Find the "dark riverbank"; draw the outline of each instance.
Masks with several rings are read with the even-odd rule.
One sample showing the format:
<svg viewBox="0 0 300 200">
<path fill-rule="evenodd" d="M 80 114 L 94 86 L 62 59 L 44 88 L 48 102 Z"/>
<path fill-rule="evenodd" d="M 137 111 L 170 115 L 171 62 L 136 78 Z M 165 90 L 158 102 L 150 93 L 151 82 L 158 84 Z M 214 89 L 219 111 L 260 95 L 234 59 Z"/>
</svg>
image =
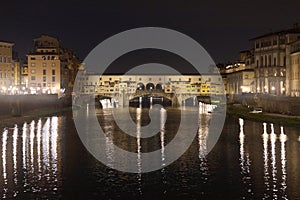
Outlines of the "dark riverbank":
<svg viewBox="0 0 300 200">
<path fill-rule="evenodd" d="M 272 123 L 282 125 L 293 126 L 300 127 L 300 116 L 285 115 L 283 114 L 268 113 L 264 112 L 255 114 L 254 113 L 250 113 L 251 109 L 248 108 L 241 105 L 229 104 L 227 106 L 227 114 L 232 116 L 239 117 L 250 120 L 260 122 Z"/>
</svg>

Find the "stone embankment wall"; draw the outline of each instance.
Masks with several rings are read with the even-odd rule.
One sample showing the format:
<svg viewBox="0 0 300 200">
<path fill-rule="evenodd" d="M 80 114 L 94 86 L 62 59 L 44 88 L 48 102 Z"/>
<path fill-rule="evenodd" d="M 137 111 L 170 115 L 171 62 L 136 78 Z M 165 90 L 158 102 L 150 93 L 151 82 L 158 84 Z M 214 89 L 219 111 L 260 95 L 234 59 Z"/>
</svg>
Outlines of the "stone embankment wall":
<svg viewBox="0 0 300 200">
<path fill-rule="evenodd" d="M 300 98 L 298 97 L 290 97 L 278 96 L 268 95 L 260 94 L 262 95 L 247 94 L 243 94 L 241 95 L 236 95 L 228 96 L 228 102 L 237 103 L 239 103 L 245 106 L 256 107 L 260 107 L 262 108 L 264 112 L 278 113 L 283 114 L 296 115 L 300 115 Z"/>
<path fill-rule="evenodd" d="M 58 99 L 57 95 L 1 95 L 0 98 L 0 115 L 20 115 L 24 114 L 24 113 L 35 109 L 46 108 L 55 108 L 62 107 L 66 105 L 66 99 L 62 98 L 63 99 Z"/>
</svg>

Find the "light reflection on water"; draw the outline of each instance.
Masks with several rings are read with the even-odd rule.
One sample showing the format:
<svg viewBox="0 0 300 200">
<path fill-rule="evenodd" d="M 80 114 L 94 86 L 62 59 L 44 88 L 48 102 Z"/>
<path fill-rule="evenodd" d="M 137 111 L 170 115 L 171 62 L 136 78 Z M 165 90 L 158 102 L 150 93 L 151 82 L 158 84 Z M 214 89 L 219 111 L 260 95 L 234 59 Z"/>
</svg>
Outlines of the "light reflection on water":
<svg viewBox="0 0 300 200">
<path fill-rule="evenodd" d="M 264 151 L 263 149 L 264 165 L 264 178 L 265 190 L 264 194 L 263 199 L 288 199 L 286 191 L 287 189 L 287 182 L 286 184 L 287 179 L 286 164 L 287 163 L 286 156 L 286 148 L 285 144 L 287 140 L 287 136 L 284 132 L 283 126 L 280 127 L 280 134 L 278 137 L 274 129 L 274 124 L 270 124 L 270 134 L 268 134 L 267 129 L 267 123 L 263 123 L 264 131 L 263 136 L 262 134 L 263 139 L 263 143 Z M 280 147 L 280 162 L 277 161 L 279 156 L 277 156 L 279 151 L 275 151 Z M 277 143 L 279 139 L 280 143 L 279 147 Z M 281 173 L 279 173 L 280 167 L 281 169 Z M 269 172 L 271 169 L 271 173 Z M 270 142 L 270 147 L 269 145 Z"/>
<path fill-rule="evenodd" d="M 299 148 L 298 135 L 295 129 L 280 127 L 272 124 L 251 122 L 241 119 L 231 119 L 230 123 L 234 124 L 237 129 L 227 124 L 221 140 L 215 145 L 225 152 L 224 148 L 235 146 L 231 152 L 235 160 L 229 160 L 227 153 L 212 151 L 207 156 L 207 139 L 209 135 L 209 125 L 212 114 L 199 113 L 199 127 L 198 134 L 188 153 L 184 155 L 172 165 L 152 173 L 142 175 L 142 152 L 150 146 L 159 147 L 161 154 L 160 163 L 163 167 L 167 158 L 165 152 L 165 147 L 172 138 L 171 129 L 175 126 L 167 123 L 173 116 L 168 114 L 168 110 L 160 110 L 160 130 L 156 138 L 148 145 L 146 140 L 141 139 L 141 127 L 145 122 L 143 109 L 138 107 L 135 111 L 136 136 L 131 144 L 132 151 L 136 152 L 136 167 L 140 173 L 134 174 L 124 174 L 97 164 L 98 168 L 88 159 L 94 159 L 87 156 L 81 156 L 82 146 L 73 147 L 66 153 L 74 159 L 83 160 L 78 168 L 77 162 L 65 162 L 69 157 L 62 157 L 62 145 L 70 147 L 74 140 L 62 140 L 62 135 L 76 135 L 74 125 L 62 117 L 52 117 L 26 123 L 10 129 L 3 129 L 1 137 L 1 165 L 0 190 L 1 198 L 62 198 L 63 192 L 62 183 L 65 179 L 66 188 L 71 187 L 71 191 L 84 192 L 81 187 L 87 183 L 87 189 L 84 194 L 88 195 L 92 193 L 97 197 L 104 197 L 112 199 L 122 197 L 123 193 L 129 192 L 130 185 L 135 185 L 131 192 L 136 197 L 150 197 L 154 192 L 151 188 L 161 189 L 160 199 L 184 194 L 188 197 L 193 194 L 191 198 L 218 199 L 229 196 L 233 193 L 241 199 L 295 199 L 300 197 L 297 186 L 300 185 L 293 177 L 295 172 L 299 173 Z M 112 119 L 112 113 L 109 109 L 100 111 L 105 122 L 102 127 L 106 133 L 105 142 L 105 152 L 109 166 L 113 168 L 115 161 L 114 142 L 124 143 L 130 141 L 119 133 Z M 78 183 L 69 184 L 80 171 L 93 172 L 84 174 L 88 177 L 80 177 Z M 70 164 L 68 169 L 75 168 L 74 174 L 62 171 L 62 162 Z M 236 189 L 226 193 L 222 188 L 230 188 L 233 184 Z M 63 131 L 62 126 L 67 126 L 71 128 Z M 237 183 L 232 183 L 232 177 L 236 178 Z M 230 173 L 233 176 L 225 176 Z M 107 186 L 114 188 L 110 190 Z M 88 182 L 95 179 L 95 182 Z M 222 183 L 215 183 L 216 180 Z"/>
<path fill-rule="evenodd" d="M 249 199 L 253 198 L 252 180 L 251 173 L 251 162 L 249 152 L 245 145 L 245 141 L 246 137 L 244 131 L 244 120 L 240 118 L 239 119 L 240 131 L 239 135 L 240 147 L 240 165 L 242 178 L 242 182 L 245 189 L 243 197 L 243 199 Z"/>
<path fill-rule="evenodd" d="M 209 122 L 211 118 L 211 115 L 199 114 L 199 119 L 200 119 L 199 123 L 198 134 L 199 155 L 198 155 L 200 162 L 200 171 L 203 176 L 201 176 L 202 178 L 203 183 L 207 183 L 209 174 L 209 170 L 206 156 L 208 152 L 207 151 L 207 141 L 209 129 Z"/>
<path fill-rule="evenodd" d="M 3 174 L 0 178 L 0 182 L 2 198 L 47 198 L 51 198 L 53 195 L 57 197 L 58 187 L 61 187 L 61 171 L 58 165 L 60 161 L 60 153 L 58 152 L 59 138 L 59 117 L 52 117 L 45 120 L 43 124 L 42 119 L 41 119 L 36 122 L 32 121 L 30 124 L 24 123 L 21 129 L 16 125 L 11 129 L 5 129 L 2 134 L 2 166 Z M 51 152 L 49 151 L 49 147 L 51 147 Z M 43 167 L 44 171 L 41 170 Z"/>
<path fill-rule="evenodd" d="M 2 158 L 3 174 L 3 183 L 4 181 L 3 188 L 3 198 L 6 198 L 6 194 L 8 190 L 7 186 L 8 182 L 7 177 L 7 166 L 6 168 L 7 161 L 6 163 L 7 155 L 7 139 L 8 131 L 6 130 L 4 130 L 2 138 Z"/>
</svg>

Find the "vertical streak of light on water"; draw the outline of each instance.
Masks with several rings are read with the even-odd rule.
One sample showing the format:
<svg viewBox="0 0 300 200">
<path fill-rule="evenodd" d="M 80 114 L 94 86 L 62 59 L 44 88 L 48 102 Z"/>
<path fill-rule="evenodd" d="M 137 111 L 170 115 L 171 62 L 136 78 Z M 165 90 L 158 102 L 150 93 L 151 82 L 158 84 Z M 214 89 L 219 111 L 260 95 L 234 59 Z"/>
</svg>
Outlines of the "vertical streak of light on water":
<svg viewBox="0 0 300 200">
<path fill-rule="evenodd" d="M 281 127 L 280 141 L 281 143 L 281 160 L 282 176 L 281 189 L 283 196 L 282 194 L 282 199 L 288 199 L 286 191 L 287 189 L 287 182 L 286 184 L 287 179 L 286 162 L 286 150 L 285 143 L 287 140 L 287 136 L 284 132 L 282 125 Z"/>
<path fill-rule="evenodd" d="M 263 149 L 264 167 L 264 184 L 266 187 L 266 189 L 264 193 L 264 199 L 269 199 L 269 194 L 267 193 L 270 189 L 269 174 L 268 160 L 269 162 L 268 155 L 268 142 L 269 136 L 267 132 L 267 124 L 265 123 L 263 123 L 263 129 L 264 131 L 262 136 L 263 138 Z"/>
<path fill-rule="evenodd" d="M 41 171 L 42 162 L 41 164 L 41 137 L 42 125 L 42 121 L 40 118 L 37 125 L 37 137 L 36 135 L 37 139 L 37 155 L 38 171 L 38 180 L 41 180 L 42 176 Z"/>
<path fill-rule="evenodd" d="M 138 176 L 138 180 L 139 186 L 138 190 L 142 195 L 142 167 L 141 150 L 141 145 L 140 141 L 141 133 L 141 118 L 142 110 L 141 108 L 137 108 L 136 111 L 137 130 L 137 135 L 136 139 L 137 145 L 137 160 Z"/>
<path fill-rule="evenodd" d="M 200 106 L 201 104 L 199 112 L 198 132 L 198 143 L 199 147 L 198 152 L 198 157 L 200 161 L 200 165 L 199 168 L 201 175 L 201 179 L 204 185 L 201 189 L 202 190 L 201 194 L 202 194 L 204 198 L 207 198 L 207 193 L 209 190 L 208 188 L 209 170 L 207 158 L 207 140 L 209 132 L 209 128 L 210 118 L 212 116 L 205 111 L 204 112 L 202 108 L 206 106 L 200 102 Z"/>
<path fill-rule="evenodd" d="M 7 157 L 6 150 L 7 152 L 7 143 L 8 131 L 6 128 L 3 133 L 2 140 L 2 159 L 3 175 L 4 184 L 3 189 L 3 193 L 2 198 L 6 198 L 7 193 L 8 191 L 8 187 L 7 172 L 6 163 L 7 165 L 6 161 Z"/>
<path fill-rule="evenodd" d="M 46 176 L 48 182 L 50 178 L 49 175 L 49 143 L 49 139 L 50 121 L 52 121 L 48 117 L 42 129 L 42 146 L 43 164 L 44 167 L 43 174 L 47 175 Z"/>
<path fill-rule="evenodd" d="M 16 189 L 18 183 L 17 178 L 17 150 L 18 133 L 18 127 L 19 126 L 15 125 L 13 133 L 13 160 L 14 176 L 14 183 Z M 15 189 L 13 196 L 14 196 L 15 198 L 18 193 L 17 189 L 16 191 Z"/>
<path fill-rule="evenodd" d="M 23 177 L 24 183 L 24 187 L 27 187 L 27 172 L 28 174 L 27 167 L 27 154 L 28 150 L 27 141 L 27 134 L 28 128 L 27 130 L 28 126 L 26 122 L 23 124 L 22 143 L 22 157 L 23 165 L 24 179 Z"/>
<path fill-rule="evenodd" d="M 274 131 L 274 126 L 275 125 L 271 124 L 271 132 L 270 136 L 271 144 L 271 159 L 272 171 L 273 187 L 272 191 L 273 197 L 271 198 L 276 199 L 278 199 L 277 191 L 278 193 L 277 184 L 277 176 L 276 159 L 276 143 L 277 137 Z"/>
<path fill-rule="evenodd" d="M 243 185 L 244 184 L 246 188 L 246 193 L 250 196 L 246 196 L 242 197 L 245 199 L 248 198 L 253 198 L 252 184 L 251 181 L 251 170 L 250 172 L 251 165 L 251 161 L 249 156 L 249 152 L 247 152 L 245 145 L 245 136 L 246 138 L 244 131 L 244 120 L 240 118 L 239 117 L 240 132 L 239 136 L 240 146 L 240 161 L 241 173 L 243 181 Z"/>
<path fill-rule="evenodd" d="M 30 158 L 31 168 L 31 172 L 34 173 L 34 145 L 35 129 L 35 121 L 32 121 L 30 125 Z"/>
<path fill-rule="evenodd" d="M 58 129 L 58 117 L 54 116 L 53 116 L 51 120 L 51 153 L 52 163 L 51 161 L 52 167 L 51 166 L 52 177 L 55 179 L 53 180 L 54 188 L 52 189 L 57 190 L 57 180 L 58 182 L 57 175 L 57 147 Z"/>
<path fill-rule="evenodd" d="M 161 150 L 161 162 L 162 170 L 161 168 L 162 177 L 162 181 L 164 186 L 163 193 L 165 194 L 167 193 L 166 186 L 167 182 L 166 180 L 165 165 L 165 128 L 166 114 L 167 114 L 165 109 L 163 108 L 161 108 L 160 113 L 160 132 Z"/>
</svg>

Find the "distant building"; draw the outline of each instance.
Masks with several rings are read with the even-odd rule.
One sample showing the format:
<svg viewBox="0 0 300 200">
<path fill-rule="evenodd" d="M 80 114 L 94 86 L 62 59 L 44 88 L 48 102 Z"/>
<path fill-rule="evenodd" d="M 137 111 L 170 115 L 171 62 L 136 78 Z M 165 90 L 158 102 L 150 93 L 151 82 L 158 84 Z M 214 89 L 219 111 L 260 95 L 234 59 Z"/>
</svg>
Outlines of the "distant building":
<svg viewBox="0 0 300 200">
<path fill-rule="evenodd" d="M 34 39 L 34 48 L 32 53 L 28 54 L 28 86 L 31 93 L 35 93 L 62 94 L 60 93 L 70 94 L 72 90 L 79 65 L 78 59 L 71 50 L 63 48 L 60 43 L 58 39 L 50 36 L 42 35 L 38 38 Z"/>
<path fill-rule="evenodd" d="M 29 89 L 28 84 L 28 63 L 26 62 L 27 63 L 23 63 L 21 67 L 21 85 L 20 87 L 23 92 L 28 92 L 28 87 Z"/>
<path fill-rule="evenodd" d="M 290 54 L 289 64 L 287 70 L 287 81 L 289 82 L 289 86 L 287 91 L 288 95 L 292 96 L 293 97 L 299 97 L 300 95 L 300 39 L 296 41 L 291 43 L 290 44 L 288 50 L 289 56 Z"/>
<path fill-rule="evenodd" d="M 218 74 L 198 75 L 99 75 L 91 73 L 87 73 L 78 79 L 78 92 L 85 94 L 94 94 L 109 95 L 119 93 L 119 92 L 134 93 L 138 90 L 158 90 L 163 91 L 166 93 L 187 94 L 198 95 L 220 95 L 225 93 L 223 84 L 222 79 Z"/>
<path fill-rule="evenodd" d="M 287 50 L 289 44 L 294 42 L 299 39 L 300 33 L 300 28 L 295 27 L 291 29 L 275 32 L 270 33 L 251 39 L 254 43 L 254 59 L 255 65 L 254 69 L 255 73 L 255 78 L 256 92 L 260 93 L 278 95 L 290 95 L 291 91 L 290 90 L 290 63 L 289 64 L 290 55 Z"/>
<path fill-rule="evenodd" d="M 254 74 L 253 65 L 253 56 L 252 52 L 248 51 L 242 51 L 244 52 L 240 52 L 240 57 L 239 61 L 231 64 L 226 65 L 225 69 L 226 75 L 226 82 L 227 80 L 226 89 L 226 93 L 231 95 L 234 94 L 251 93 L 255 92 Z"/>
<path fill-rule="evenodd" d="M 0 89 L 1 93 L 5 93 L 6 94 L 11 92 L 12 88 L 14 85 L 14 68 L 12 56 L 12 50 L 14 43 L 3 41 L 0 40 L 0 83 L 1 87 Z"/>
</svg>

